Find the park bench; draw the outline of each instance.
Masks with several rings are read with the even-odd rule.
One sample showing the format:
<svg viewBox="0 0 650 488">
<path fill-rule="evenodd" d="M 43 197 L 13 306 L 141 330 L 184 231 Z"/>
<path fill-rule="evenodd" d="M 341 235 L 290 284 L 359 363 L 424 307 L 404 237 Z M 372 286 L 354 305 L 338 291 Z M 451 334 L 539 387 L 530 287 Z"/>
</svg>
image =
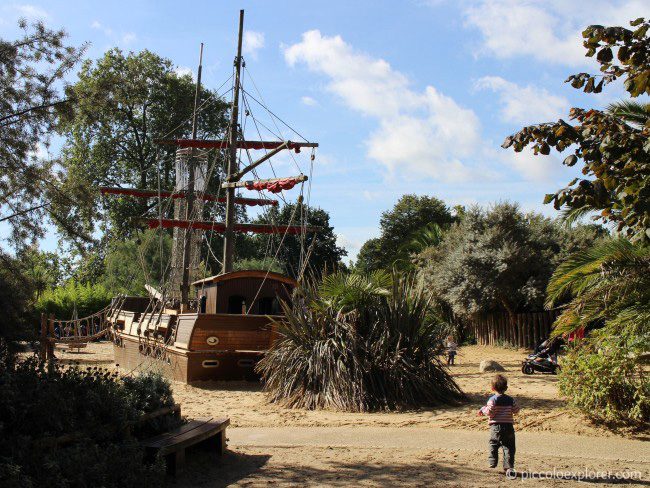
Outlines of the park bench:
<svg viewBox="0 0 650 488">
<path fill-rule="evenodd" d="M 73 351 L 71 350 L 76 349 L 78 353 L 83 348 L 87 347 L 87 342 L 70 342 L 63 344 L 67 347 L 68 351 Z"/>
<path fill-rule="evenodd" d="M 230 419 L 210 419 L 194 419 L 187 423 L 169 431 L 141 442 L 146 451 L 146 457 L 150 460 L 154 459 L 157 454 L 165 458 L 168 474 L 175 475 L 182 470 L 185 462 L 185 450 L 189 447 L 201 443 L 212 448 L 218 455 L 222 455 L 226 448 L 226 427 L 230 424 Z"/>
</svg>

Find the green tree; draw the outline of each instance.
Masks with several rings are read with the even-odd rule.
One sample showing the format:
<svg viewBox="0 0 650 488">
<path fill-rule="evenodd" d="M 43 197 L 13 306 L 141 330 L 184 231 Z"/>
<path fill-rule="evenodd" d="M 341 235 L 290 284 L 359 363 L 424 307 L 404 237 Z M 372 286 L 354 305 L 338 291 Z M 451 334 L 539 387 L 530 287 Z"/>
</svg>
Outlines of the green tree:
<svg viewBox="0 0 650 488">
<path fill-rule="evenodd" d="M 420 231 L 428 225 L 435 224 L 444 230 L 455 220 L 450 211 L 444 202 L 434 197 L 411 195 L 403 195 L 392 209 L 383 213 L 380 219 L 381 234 L 379 238 L 369 240 L 362 247 L 359 253 L 356 265 L 361 272 L 369 272 L 381 269 L 391 269 L 396 263 L 406 263 L 410 262 L 408 246 Z"/>
<path fill-rule="evenodd" d="M 162 190 L 171 190 L 175 185 L 174 146 L 159 146 L 154 140 L 185 138 L 190 137 L 195 88 L 191 75 L 180 75 L 175 72 L 172 62 L 146 50 L 125 55 L 118 49 L 112 49 L 95 62 L 87 61 L 83 64 L 76 83 L 67 88 L 67 94 L 78 101 L 61 119 L 59 131 L 67 138 L 62 153 L 62 163 L 68 174 L 67 184 L 76 185 L 79 181 L 88 188 L 94 189 L 100 186 L 113 186 L 157 189 L 159 177 Z M 118 238 L 133 236 L 137 225 L 131 218 L 155 214 L 156 201 L 127 198 L 106 198 L 111 229 Z M 223 135 L 226 125 L 226 104 L 214 91 L 203 89 L 199 101 L 198 138 L 218 138 Z M 220 165 L 216 164 L 213 185 L 218 185 Z M 96 209 L 100 202 L 97 191 L 91 189 Z M 173 207 L 169 204 L 166 215 L 171 214 Z"/>
<path fill-rule="evenodd" d="M 475 206 L 467 210 L 462 221 L 454 225 L 448 230 L 439 246 L 430 248 L 418 257 L 421 276 L 436 296 L 449 305 L 456 315 L 464 317 L 496 310 L 505 310 L 512 314 L 524 310 L 539 310 L 543 306 L 546 286 L 564 246 L 574 242 L 567 235 L 570 231 L 550 220 L 539 215 L 522 213 L 516 204 L 500 203 L 487 210 Z M 597 237 L 599 231 L 593 230 L 592 239 Z M 575 239 L 575 245 L 580 245 L 580 239 Z"/>
<path fill-rule="evenodd" d="M 105 271 L 100 281 L 112 295 L 123 293 L 130 295 L 148 295 L 144 285 L 148 284 L 157 288 L 162 286 L 169 271 L 167 267 L 170 260 L 172 244 L 172 238 L 166 233 L 161 233 L 154 230 L 147 230 L 139 237 L 121 241 L 115 240 L 111 242 L 105 260 Z"/>
<path fill-rule="evenodd" d="M 69 105 L 71 101 L 61 97 L 59 90 L 64 78 L 82 56 L 84 49 L 64 45 L 66 32 L 47 29 L 41 22 L 29 25 L 22 20 L 19 25 L 25 34 L 13 41 L 0 38 L 0 222 L 5 221 L 11 226 L 13 245 L 19 246 L 43 236 L 46 226 L 42 224 L 44 219 L 50 219 L 70 234 L 80 237 L 76 223 L 51 206 L 53 199 L 71 201 L 81 196 L 78 191 L 69 194 L 63 191 L 52 161 L 37 154 L 47 145 L 55 123 L 54 108 Z"/>
<path fill-rule="evenodd" d="M 333 228 L 330 224 L 328 211 L 298 203 L 289 203 L 280 208 L 272 207 L 254 221 L 257 223 L 283 225 L 301 225 L 303 221 L 307 225 L 321 228 L 316 232 L 307 232 L 304 236 L 287 234 L 258 235 L 253 238 L 253 245 L 251 249 L 255 258 L 276 258 L 288 274 L 295 277 L 302 271 L 304 259 L 308 258 L 308 265 L 305 270 L 312 273 L 320 273 L 324 270 L 331 270 L 336 269 L 340 266 L 342 258 L 347 255 L 347 251 L 336 244 L 336 235 Z"/>
<path fill-rule="evenodd" d="M 581 160 L 583 177 L 575 178 L 564 188 L 545 197 L 544 203 L 553 203 L 556 209 L 564 208 L 577 215 L 597 211 L 595 218 L 616 224 L 618 229 L 631 239 L 650 240 L 650 127 L 647 116 L 639 118 L 638 106 L 633 111 L 619 103 L 607 111 L 572 108 L 569 117 L 577 122 L 573 126 L 561 119 L 557 122 L 529 126 L 506 138 L 503 148 L 513 147 L 517 152 L 530 145 L 536 154 L 549 154 L 552 147 L 561 152 L 567 150 L 572 152 L 563 160 L 566 166 L 575 166 Z M 599 93 L 603 86 L 618 78 L 623 78 L 625 88 L 633 98 L 650 92 L 650 23 L 641 18 L 630 23 L 635 30 L 618 27 L 589 26 L 583 33 L 586 56 L 595 56 L 601 67 L 602 75 L 578 74 L 570 76 L 567 80 L 575 88 L 582 89 L 587 93 Z M 614 61 L 615 49 L 618 62 Z"/>
</svg>

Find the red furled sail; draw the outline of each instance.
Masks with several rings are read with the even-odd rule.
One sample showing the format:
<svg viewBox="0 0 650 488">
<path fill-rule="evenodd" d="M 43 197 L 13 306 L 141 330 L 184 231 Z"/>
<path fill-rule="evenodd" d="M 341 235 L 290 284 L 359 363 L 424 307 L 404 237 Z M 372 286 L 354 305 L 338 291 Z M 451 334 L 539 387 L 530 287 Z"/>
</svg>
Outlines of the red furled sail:
<svg viewBox="0 0 650 488">
<path fill-rule="evenodd" d="M 143 198 L 155 198 L 159 196 L 158 192 L 154 190 L 147 190 L 131 188 L 101 187 L 99 191 L 103 194 L 125 195 Z M 266 205 L 277 206 L 279 201 L 275 200 L 263 199 L 235 197 L 235 203 L 249 206 Z M 217 197 L 211 194 L 203 193 L 196 196 L 206 201 L 216 201 L 220 203 L 226 203 L 226 197 Z M 160 197 L 165 198 L 186 198 L 185 192 L 160 191 Z"/>
<path fill-rule="evenodd" d="M 245 181 L 245 188 L 249 190 L 266 190 L 272 193 L 278 193 L 283 190 L 288 190 L 292 189 L 295 185 L 301 181 L 300 179 L 296 178 L 286 178 L 273 181 Z"/>
<path fill-rule="evenodd" d="M 229 147 L 229 142 L 225 140 L 209 140 L 187 139 L 172 139 L 170 140 L 156 140 L 155 142 L 164 145 L 175 145 L 182 148 L 190 148 L 188 147 L 207 149 L 213 148 L 220 149 L 225 149 Z M 267 149 L 271 150 L 276 148 L 285 143 L 284 141 L 237 141 L 237 147 L 240 149 L 251 149 L 256 150 Z M 303 147 L 318 147 L 318 143 L 296 142 L 291 142 L 287 148 L 293 150 L 298 154 Z"/>
<path fill-rule="evenodd" d="M 266 234 L 299 234 L 304 231 L 309 232 L 317 232 L 321 228 L 314 226 L 307 226 L 305 227 L 297 225 L 293 226 L 264 224 L 242 223 L 236 223 L 234 226 L 234 232 L 244 233 L 248 232 Z M 192 221 L 184 220 L 162 219 L 147 219 L 146 221 L 150 229 L 161 227 L 164 228 L 175 228 L 210 230 L 221 233 L 225 231 L 225 223 L 219 222 Z"/>
</svg>

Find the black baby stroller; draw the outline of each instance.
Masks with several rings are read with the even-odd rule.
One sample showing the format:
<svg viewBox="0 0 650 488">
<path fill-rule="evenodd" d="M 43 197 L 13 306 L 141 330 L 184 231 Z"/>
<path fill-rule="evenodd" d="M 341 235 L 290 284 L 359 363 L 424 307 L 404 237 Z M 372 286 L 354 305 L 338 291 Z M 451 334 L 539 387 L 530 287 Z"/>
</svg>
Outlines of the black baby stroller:
<svg viewBox="0 0 650 488">
<path fill-rule="evenodd" d="M 558 369 L 560 368 L 557 362 L 557 353 L 563 342 L 561 338 L 552 338 L 543 342 L 536 348 L 534 353 L 529 355 L 522 363 L 522 372 L 525 374 L 534 374 L 535 372 L 544 373 L 557 374 Z"/>
</svg>

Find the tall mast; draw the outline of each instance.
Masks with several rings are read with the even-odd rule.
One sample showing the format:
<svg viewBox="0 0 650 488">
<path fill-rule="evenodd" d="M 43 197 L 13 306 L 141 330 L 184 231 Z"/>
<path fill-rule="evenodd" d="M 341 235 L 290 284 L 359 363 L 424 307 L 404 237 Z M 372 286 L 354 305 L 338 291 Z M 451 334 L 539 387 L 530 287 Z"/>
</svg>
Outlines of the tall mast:
<svg viewBox="0 0 650 488">
<path fill-rule="evenodd" d="M 181 301 L 182 311 L 187 311 L 189 304 L 189 279 L 191 263 L 191 253 L 193 230 L 189 228 L 185 230 L 183 253 L 181 293 Z M 195 149 L 192 147 L 188 161 L 188 183 L 186 191 L 186 220 L 191 220 L 194 204 L 195 197 L 194 193 L 195 179 Z M 200 96 L 202 67 L 203 43 L 201 43 L 194 104 L 194 108 L 192 120 L 192 140 L 196 139 L 197 133 L 197 120 L 198 104 Z"/>
<path fill-rule="evenodd" d="M 235 59 L 235 74 L 232 109 L 230 123 L 228 164 L 226 182 L 238 171 L 237 156 L 238 120 L 239 108 L 240 73 L 242 62 L 242 47 L 244 14 L 244 10 L 240 10 L 238 41 L 237 57 Z M 235 188 L 228 187 L 226 190 L 226 206 L 225 229 L 222 273 L 231 272 L 233 268 L 234 254 L 235 206 Z"/>
</svg>

